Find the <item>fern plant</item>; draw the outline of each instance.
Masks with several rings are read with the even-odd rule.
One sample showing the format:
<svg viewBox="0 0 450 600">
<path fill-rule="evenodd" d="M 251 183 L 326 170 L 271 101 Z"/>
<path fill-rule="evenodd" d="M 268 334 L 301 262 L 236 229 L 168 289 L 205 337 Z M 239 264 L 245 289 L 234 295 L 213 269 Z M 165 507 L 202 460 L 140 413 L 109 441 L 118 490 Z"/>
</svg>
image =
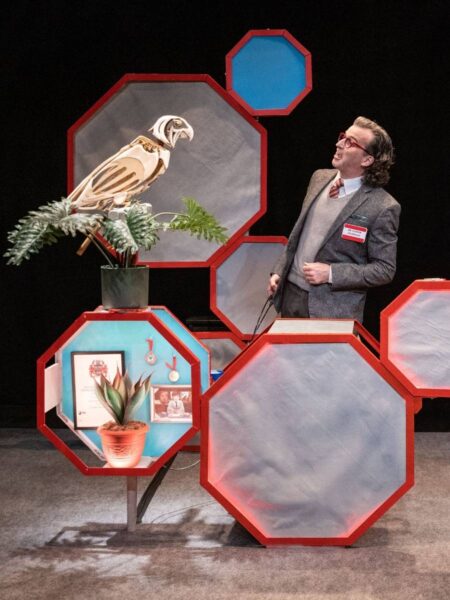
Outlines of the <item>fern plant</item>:
<svg viewBox="0 0 450 600">
<path fill-rule="evenodd" d="M 8 260 L 8 264 L 19 266 L 24 261 L 40 251 L 44 246 L 55 244 L 62 237 L 68 235 L 74 236 L 78 233 L 85 235 L 102 253 L 110 265 L 114 266 L 129 267 L 134 265 L 139 248 L 150 250 L 159 240 L 159 231 L 180 230 L 212 242 L 223 243 L 227 241 L 226 229 L 192 197 L 182 198 L 185 208 L 184 212 L 163 212 L 153 215 L 148 210 L 148 206 L 135 200 L 126 208 L 105 214 L 101 213 L 94 214 L 74 211 L 70 201 L 66 198 L 48 203 L 30 212 L 18 222 L 13 230 L 8 233 L 8 239 L 10 246 L 4 255 Z M 165 218 L 170 220 L 159 220 Z"/>
</svg>

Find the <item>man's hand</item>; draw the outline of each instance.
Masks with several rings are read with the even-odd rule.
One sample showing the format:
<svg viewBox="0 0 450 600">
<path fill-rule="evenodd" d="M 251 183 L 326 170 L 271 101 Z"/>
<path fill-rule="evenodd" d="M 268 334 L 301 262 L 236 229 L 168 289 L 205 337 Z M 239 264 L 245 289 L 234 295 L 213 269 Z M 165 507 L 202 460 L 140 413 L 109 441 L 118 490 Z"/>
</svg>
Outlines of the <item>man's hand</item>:
<svg viewBox="0 0 450 600">
<path fill-rule="evenodd" d="M 309 284 L 316 285 L 329 282 L 330 265 L 322 263 L 304 263 L 303 270 L 304 275 L 306 280 Z"/>
<path fill-rule="evenodd" d="M 276 274 L 274 274 L 270 277 L 269 282 L 269 284 L 267 289 L 268 295 L 270 295 L 276 292 L 280 278 L 280 276 Z"/>
</svg>

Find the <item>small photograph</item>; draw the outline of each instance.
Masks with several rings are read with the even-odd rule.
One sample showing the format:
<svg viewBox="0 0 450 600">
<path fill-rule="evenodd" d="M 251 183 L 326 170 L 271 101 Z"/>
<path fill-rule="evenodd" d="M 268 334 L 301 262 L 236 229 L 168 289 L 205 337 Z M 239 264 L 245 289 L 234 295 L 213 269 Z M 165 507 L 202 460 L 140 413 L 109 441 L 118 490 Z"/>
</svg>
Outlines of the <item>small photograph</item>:
<svg viewBox="0 0 450 600">
<path fill-rule="evenodd" d="M 151 422 L 172 423 L 177 422 L 184 423 L 188 423 L 192 422 L 192 391 L 190 386 L 165 385 L 159 386 L 155 385 L 151 387 Z"/>
</svg>

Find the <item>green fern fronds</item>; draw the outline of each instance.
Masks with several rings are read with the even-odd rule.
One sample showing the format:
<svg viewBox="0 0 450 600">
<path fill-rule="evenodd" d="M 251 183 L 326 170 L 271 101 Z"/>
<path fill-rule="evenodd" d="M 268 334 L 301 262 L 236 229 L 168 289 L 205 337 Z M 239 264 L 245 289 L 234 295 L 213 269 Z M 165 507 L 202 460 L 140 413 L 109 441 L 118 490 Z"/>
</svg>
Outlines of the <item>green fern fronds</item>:
<svg viewBox="0 0 450 600">
<path fill-rule="evenodd" d="M 103 229 L 103 235 L 110 245 L 119 253 L 124 253 L 129 252 L 134 253 L 138 252 L 139 248 L 126 222 L 119 220 L 115 220 L 113 221 L 105 221 Z"/>
<path fill-rule="evenodd" d="M 226 228 L 220 225 L 213 215 L 209 214 L 193 197 L 185 197 L 182 200 L 186 207 L 186 213 L 175 216 L 169 223 L 169 229 L 186 231 L 200 239 L 201 238 L 219 243 L 225 243 L 228 239 L 225 234 Z"/>
<path fill-rule="evenodd" d="M 103 234 L 105 238 L 116 251 L 121 254 L 134 254 L 138 252 L 139 248 L 149 250 L 159 239 L 157 232 L 161 226 L 147 213 L 146 208 L 136 202 L 130 208 L 126 210 L 124 220 L 119 219 L 115 220 L 106 219 L 103 224 Z"/>
<path fill-rule="evenodd" d="M 126 213 L 126 221 L 131 233 L 137 244 L 141 248 L 148 250 L 159 241 L 158 230 L 161 229 L 161 225 L 150 215 L 142 204 L 134 203 Z"/>
<path fill-rule="evenodd" d="M 87 235 L 101 222 L 103 216 L 78 213 L 71 213 L 71 202 L 64 197 L 59 201 L 54 201 L 40 207 L 36 210 L 30 211 L 26 216 L 19 220 L 14 229 L 8 233 L 8 240 L 11 246 L 4 255 L 8 259 L 8 264 L 19 266 L 24 260 L 28 260 L 32 254 L 38 253 L 42 247 L 56 243 L 59 239 L 65 235 L 75 236 L 77 232 Z"/>
<path fill-rule="evenodd" d="M 4 257 L 8 258 L 7 264 L 18 266 L 25 260 L 29 260 L 32 254 L 38 253 L 44 246 L 56 243 L 64 234 L 47 224 L 28 220 L 24 218 L 19 223 L 14 230 L 8 233 L 8 241 L 12 244 L 11 248 L 4 253 Z"/>
<path fill-rule="evenodd" d="M 227 241 L 226 229 L 193 198 L 187 197 L 182 199 L 186 209 L 185 213 L 163 212 L 151 216 L 147 208 L 136 200 L 115 219 L 104 213 L 98 214 L 79 212 L 72 212 L 73 208 L 71 201 L 66 198 L 48 203 L 28 213 L 24 218 L 20 219 L 14 229 L 7 234 L 10 245 L 4 256 L 9 259 L 7 263 L 17 266 L 38 252 L 44 246 L 54 244 L 64 235 L 74 236 L 78 233 L 88 236 L 105 255 L 101 243 L 92 236 L 101 226 L 103 236 L 119 256 L 119 265 L 128 266 L 132 264 L 139 249 L 150 250 L 159 240 L 159 231 L 175 230 L 184 231 L 211 242 L 223 243 Z M 158 217 L 165 215 L 172 218 L 169 222 L 159 222 Z"/>
</svg>

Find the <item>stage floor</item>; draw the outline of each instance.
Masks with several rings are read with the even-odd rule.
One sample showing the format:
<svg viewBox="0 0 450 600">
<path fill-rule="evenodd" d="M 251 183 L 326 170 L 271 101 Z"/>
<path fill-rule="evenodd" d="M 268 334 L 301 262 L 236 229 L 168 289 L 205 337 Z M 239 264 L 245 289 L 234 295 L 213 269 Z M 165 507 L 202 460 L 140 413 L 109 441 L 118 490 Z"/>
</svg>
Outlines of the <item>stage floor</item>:
<svg viewBox="0 0 450 600">
<path fill-rule="evenodd" d="M 0 489 L 1 560 L 0 597 L 5 600 L 26 599 L 83 599 L 90 596 L 96 600 L 126 598 L 218 600 L 236 598 L 287 600 L 298 598 L 309 600 L 363 600 L 374 599 L 443 600 L 448 598 L 450 586 L 450 433 L 416 433 L 415 486 L 350 548 L 326 547 L 301 547 L 263 548 L 199 485 L 198 453 L 180 452 L 135 533 L 126 531 L 126 478 L 84 476 L 38 432 L 32 429 L 0 429 L 1 468 Z M 143 492 L 151 478 L 139 478 L 138 497 Z"/>
</svg>

